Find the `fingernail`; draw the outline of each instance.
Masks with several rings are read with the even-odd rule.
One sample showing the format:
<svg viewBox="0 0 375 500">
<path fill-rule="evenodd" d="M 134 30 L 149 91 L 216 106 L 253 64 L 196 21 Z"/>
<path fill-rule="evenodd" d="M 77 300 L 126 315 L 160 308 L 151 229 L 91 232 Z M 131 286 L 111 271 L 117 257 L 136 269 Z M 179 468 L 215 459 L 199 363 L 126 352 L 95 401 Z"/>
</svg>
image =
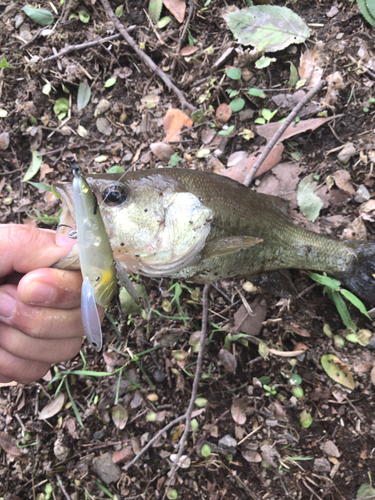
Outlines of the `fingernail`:
<svg viewBox="0 0 375 500">
<path fill-rule="evenodd" d="M 77 242 L 77 240 L 69 237 L 68 234 L 63 234 L 59 233 L 61 234 L 56 234 L 55 241 L 57 246 L 64 248 L 72 248 Z"/>
<path fill-rule="evenodd" d="M 11 319 L 13 315 L 15 308 L 16 303 L 16 299 L 12 297 L 12 296 L 5 292 L 0 292 L 0 316 L 1 316 L 6 319 Z"/>
<path fill-rule="evenodd" d="M 42 305 L 47 306 L 54 300 L 56 295 L 55 288 L 51 285 L 46 283 L 40 282 L 32 282 L 27 288 L 25 294 L 25 303 L 32 305 Z"/>
</svg>

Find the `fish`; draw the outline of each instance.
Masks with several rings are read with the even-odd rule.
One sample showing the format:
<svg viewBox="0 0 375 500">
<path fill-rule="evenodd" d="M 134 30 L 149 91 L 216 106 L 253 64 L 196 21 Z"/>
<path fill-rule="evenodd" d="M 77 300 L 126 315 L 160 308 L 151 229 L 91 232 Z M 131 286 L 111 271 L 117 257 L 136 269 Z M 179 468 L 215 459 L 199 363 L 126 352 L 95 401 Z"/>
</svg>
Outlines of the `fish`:
<svg viewBox="0 0 375 500">
<path fill-rule="evenodd" d="M 302 269 L 324 272 L 336 278 L 360 297 L 371 303 L 375 303 L 375 243 L 353 240 L 339 240 L 304 229 L 294 224 L 288 216 L 278 197 L 258 193 L 231 179 L 213 173 L 186 169 L 160 168 L 123 173 L 87 175 L 86 180 L 95 196 L 108 234 L 114 257 L 125 272 L 139 274 L 156 278 L 163 277 L 194 281 L 198 283 L 213 283 L 222 279 L 245 277 L 282 269 Z M 71 183 L 61 183 L 54 186 L 62 201 L 61 223 L 75 225 L 76 212 L 73 200 Z M 67 269 L 78 269 L 80 264 L 77 250 L 74 246 L 70 253 L 55 266 Z"/>
<path fill-rule="evenodd" d="M 69 158 L 74 176 L 72 184 L 72 189 L 76 218 L 76 235 L 71 236 L 78 236 L 78 247 L 81 271 L 83 279 L 81 298 L 82 323 L 87 338 L 93 347 L 99 352 L 102 347 L 102 335 L 101 324 L 96 304 L 105 308 L 109 306 L 117 290 L 117 282 L 114 257 L 104 223 L 99 210 L 96 198 L 90 188 L 73 158 Z M 125 282 L 125 286 L 129 288 L 136 301 L 138 297 L 125 273 L 122 273 L 122 278 Z"/>
</svg>

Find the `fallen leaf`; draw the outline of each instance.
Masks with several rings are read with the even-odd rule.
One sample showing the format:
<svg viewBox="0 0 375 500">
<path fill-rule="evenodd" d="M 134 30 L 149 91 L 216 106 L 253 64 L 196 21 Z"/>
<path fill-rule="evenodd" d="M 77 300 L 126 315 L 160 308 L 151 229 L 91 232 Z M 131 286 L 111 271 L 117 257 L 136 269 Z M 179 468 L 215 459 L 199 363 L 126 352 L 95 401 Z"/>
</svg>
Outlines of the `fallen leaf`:
<svg viewBox="0 0 375 500">
<path fill-rule="evenodd" d="M 66 400 L 66 396 L 63 392 L 59 392 L 57 396 L 53 399 L 43 408 L 39 414 L 38 418 L 42 420 L 50 418 L 60 412 L 64 405 Z"/>
<path fill-rule="evenodd" d="M 235 373 L 236 371 L 237 364 L 235 356 L 226 349 L 221 349 L 219 352 L 219 359 L 221 362 L 225 370 L 232 373 Z"/>
<path fill-rule="evenodd" d="M 355 388 L 355 383 L 352 375 L 347 365 L 343 362 L 336 356 L 332 354 L 328 354 L 321 357 L 321 364 L 324 370 L 331 379 L 340 384 L 352 390 Z"/>
<path fill-rule="evenodd" d="M 344 84 L 342 76 L 340 72 L 336 71 L 334 74 L 328 75 L 326 79 L 328 83 L 328 87 L 326 95 L 321 101 L 321 105 L 326 107 L 332 108 L 335 102 L 338 100 L 339 90 L 343 88 Z"/>
<path fill-rule="evenodd" d="M 134 454 L 133 450 L 129 447 L 125 446 L 119 450 L 116 450 L 113 454 L 112 459 L 115 464 L 120 463 L 126 463 L 133 459 L 135 455 Z"/>
<path fill-rule="evenodd" d="M 160 100 L 160 96 L 154 94 L 150 94 L 145 96 L 141 99 L 142 104 L 147 108 L 150 109 L 152 109 L 156 107 Z"/>
<path fill-rule="evenodd" d="M 128 413 L 126 409 L 121 405 L 116 405 L 112 410 L 112 417 L 113 421 L 117 428 L 122 429 L 124 429 L 126 425 L 128 418 Z"/>
<path fill-rule="evenodd" d="M 347 226 L 344 230 L 342 236 L 343 239 L 367 240 L 367 230 L 363 220 L 362 217 L 358 217 Z"/>
<path fill-rule="evenodd" d="M 315 192 L 317 185 L 317 181 L 314 180 L 314 175 L 310 174 L 301 181 L 298 186 L 297 195 L 297 199 L 299 207 L 301 211 L 310 221 L 314 222 L 317 218 L 324 203 Z"/>
<path fill-rule="evenodd" d="M 348 170 L 337 170 L 333 175 L 333 177 L 337 186 L 342 190 L 347 191 L 349 194 L 354 195 L 355 191 L 351 183 L 351 178 L 350 174 Z"/>
<path fill-rule="evenodd" d="M 225 123 L 230 119 L 232 115 L 232 111 L 231 107 L 228 104 L 224 103 L 217 108 L 216 113 L 216 117 L 221 123 Z"/>
<path fill-rule="evenodd" d="M 183 126 L 190 127 L 193 125 L 191 118 L 182 111 L 178 109 L 174 108 L 169 108 L 164 118 L 163 122 L 164 130 L 166 135 L 165 140 L 167 142 L 175 142 L 180 140 L 180 132 Z"/>
<path fill-rule="evenodd" d="M 247 402 L 245 398 L 238 398 L 233 401 L 231 408 L 231 414 L 233 419 L 236 423 L 240 425 L 244 425 L 246 421 L 246 416 Z"/>
<path fill-rule="evenodd" d="M 291 202 L 291 208 L 297 208 L 297 187 L 299 180 L 300 167 L 298 163 L 287 162 L 285 163 L 280 163 L 276 166 L 262 178 L 260 185 L 255 190 L 260 193 L 267 194 L 280 197 Z"/>
<path fill-rule="evenodd" d="M 317 118 L 305 120 L 301 120 L 297 123 L 293 123 L 288 127 L 279 140 L 279 142 L 294 136 L 305 132 L 309 130 L 315 130 L 319 127 L 331 120 L 337 117 L 332 115 L 331 117 L 321 118 Z M 269 141 L 283 124 L 276 122 L 258 126 L 256 128 L 257 133 Z"/>
<path fill-rule="evenodd" d="M 289 324 L 289 328 L 292 332 L 297 334 L 303 337 L 311 337 L 311 335 L 309 331 L 305 328 L 298 324 L 294 322 L 292 322 Z"/>
<path fill-rule="evenodd" d="M 252 156 L 246 158 L 246 160 L 242 162 L 237 162 L 234 166 L 224 170 L 216 172 L 221 175 L 228 177 L 241 183 L 243 183 L 249 171 L 256 161 L 258 157 L 262 152 L 264 148 L 260 148 L 259 150 L 255 152 Z M 281 159 L 284 148 L 283 144 L 279 143 L 273 148 L 257 172 L 256 177 L 258 177 L 263 174 L 270 170 L 281 161 Z"/>
<path fill-rule="evenodd" d="M 323 74 L 323 60 L 322 55 L 324 47 L 324 42 L 318 42 L 313 49 L 308 49 L 303 53 L 301 55 L 299 69 L 299 75 L 301 79 L 305 79 L 307 83 L 308 88 L 313 87 L 319 83 L 322 78 Z"/>
<path fill-rule="evenodd" d="M 47 174 L 54 172 L 54 169 L 49 166 L 48 164 L 44 163 L 43 162 L 40 168 L 40 181 L 43 181 Z"/>
<path fill-rule="evenodd" d="M 182 23 L 184 19 L 186 8 L 186 3 L 181 0 L 163 0 L 163 3 L 165 6 L 177 20 L 180 23 Z"/>
<path fill-rule="evenodd" d="M 174 153 L 173 149 L 167 144 L 166 144 L 162 142 L 160 143 L 156 143 L 150 144 L 150 148 L 153 154 L 160 160 L 166 162 L 168 162 Z"/>
<path fill-rule="evenodd" d="M 263 326 L 262 324 L 266 318 L 267 310 L 266 304 L 264 300 L 260 300 L 257 297 L 250 305 L 254 315 L 249 315 L 247 310 L 243 304 L 234 315 L 234 326 L 236 330 L 249 335 L 257 336 L 261 330 Z"/>
<path fill-rule="evenodd" d="M 4 431 L 0 431 L 0 447 L 4 449 L 5 451 L 11 455 L 16 456 L 20 456 L 22 455 L 21 450 L 17 447 L 17 443 L 16 439 L 5 432 Z"/>
<path fill-rule="evenodd" d="M 251 450 L 245 450 L 241 452 L 242 455 L 245 460 L 250 463 L 255 463 L 263 461 L 261 456 L 258 452 Z"/>
<path fill-rule="evenodd" d="M 180 55 L 185 57 L 191 55 L 199 50 L 199 48 L 195 46 L 185 46 L 187 47 L 182 48 L 180 52 Z"/>
</svg>

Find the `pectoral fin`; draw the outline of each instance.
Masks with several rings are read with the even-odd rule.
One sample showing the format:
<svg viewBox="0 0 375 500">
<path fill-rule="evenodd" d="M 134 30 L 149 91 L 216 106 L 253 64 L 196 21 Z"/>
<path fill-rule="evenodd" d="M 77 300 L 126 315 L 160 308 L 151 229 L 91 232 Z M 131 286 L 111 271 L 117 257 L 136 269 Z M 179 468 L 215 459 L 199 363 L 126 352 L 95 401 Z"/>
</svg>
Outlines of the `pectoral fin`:
<svg viewBox="0 0 375 500">
<path fill-rule="evenodd" d="M 136 291 L 127 275 L 118 259 L 114 258 L 116 269 L 117 275 L 121 283 L 125 288 L 134 301 L 138 304 L 140 303 L 140 299 Z"/>
<path fill-rule="evenodd" d="M 237 252 L 251 247 L 263 241 L 262 239 L 248 236 L 233 236 L 229 237 L 224 237 L 215 239 L 209 242 L 205 245 L 204 250 L 203 259 L 208 259 L 222 256 Z"/>
</svg>

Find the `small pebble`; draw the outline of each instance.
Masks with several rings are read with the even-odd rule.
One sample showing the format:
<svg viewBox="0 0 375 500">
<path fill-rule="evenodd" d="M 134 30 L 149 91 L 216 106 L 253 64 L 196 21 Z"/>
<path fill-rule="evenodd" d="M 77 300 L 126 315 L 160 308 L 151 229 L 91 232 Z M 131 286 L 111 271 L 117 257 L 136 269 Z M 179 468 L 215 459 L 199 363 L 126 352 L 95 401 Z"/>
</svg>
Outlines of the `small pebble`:
<svg viewBox="0 0 375 500">
<path fill-rule="evenodd" d="M 340 152 L 337 157 L 340 162 L 345 165 L 349 162 L 350 158 L 356 154 L 357 153 L 356 149 L 353 144 L 349 142 L 344 147 Z"/>
<path fill-rule="evenodd" d="M 360 185 L 354 197 L 355 202 L 359 203 L 360 204 L 365 202 L 369 200 L 370 198 L 370 194 L 368 190 L 364 185 Z"/>
<path fill-rule="evenodd" d="M 331 468 L 331 466 L 329 462 L 326 458 L 319 458 L 314 460 L 314 464 L 313 468 L 315 472 L 330 472 Z"/>
<path fill-rule="evenodd" d="M 166 378 L 164 373 L 160 370 L 159 369 L 155 369 L 152 374 L 153 378 L 154 378 L 155 382 L 160 383 L 162 383 L 165 379 Z"/>
<path fill-rule="evenodd" d="M 17 29 L 23 24 L 24 20 L 24 16 L 21 14 L 17 14 L 14 19 L 15 21 L 15 28 Z"/>
<path fill-rule="evenodd" d="M 226 435 L 218 441 L 218 445 L 222 448 L 227 449 L 235 449 L 237 445 L 237 441 L 231 436 L 228 434 Z"/>
</svg>

